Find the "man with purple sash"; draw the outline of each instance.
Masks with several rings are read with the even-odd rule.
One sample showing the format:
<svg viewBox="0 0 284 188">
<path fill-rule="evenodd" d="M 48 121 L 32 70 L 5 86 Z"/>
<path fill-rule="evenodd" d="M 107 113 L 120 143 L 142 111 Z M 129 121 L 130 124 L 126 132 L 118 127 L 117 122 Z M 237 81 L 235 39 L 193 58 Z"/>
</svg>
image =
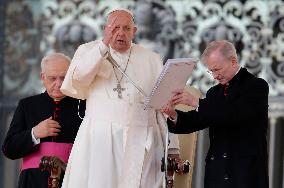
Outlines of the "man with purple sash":
<svg viewBox="0 0 284 188">
<path fill-rule="evenodd" d="M 59 91 L 70 63 L 70 58 L 60 53 L 53 53 L 43 58 L 41 62 L 41 72 L 40 76 L 46 91 L 43 93 L 29 97 L 20 100 L 15 112 L 9 129 L 3 144 L 2 149 L 5 156 L 13 160 L 22 158 L 23 160 L 18 185 L 19 188 L 47 188 L 49 173 L 45 171 L 43 172 L 39 169 L 40 159 L 44 156 L 55 156 L 65 163 L 67 163 L 71 149 L 81 122 L 79 115 L 83 116 L 85 109 L 85 101 L 80 101 L 76 99 L 66 96 Z"/>
</svg>

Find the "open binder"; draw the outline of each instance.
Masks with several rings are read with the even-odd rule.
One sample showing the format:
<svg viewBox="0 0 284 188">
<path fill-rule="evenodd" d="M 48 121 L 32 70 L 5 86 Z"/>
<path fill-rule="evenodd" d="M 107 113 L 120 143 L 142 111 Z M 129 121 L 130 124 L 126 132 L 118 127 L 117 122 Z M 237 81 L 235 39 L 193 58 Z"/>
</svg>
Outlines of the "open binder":
<svg viewBox="0 0 284 188">
<path fill-rule="evenodd" d="M 168 59 L 164 66 L 162 71 L 155 84 L 150 94 L 146 99 L 145 103 L 144 108 L 153 108 L 157 110 L 167 104 L 167 103 L 173 95 L 173 91 L 184 88 L 197 62 L 197 60 L 193 58 L 177 58 L 175 59 Z"/>
</svg>

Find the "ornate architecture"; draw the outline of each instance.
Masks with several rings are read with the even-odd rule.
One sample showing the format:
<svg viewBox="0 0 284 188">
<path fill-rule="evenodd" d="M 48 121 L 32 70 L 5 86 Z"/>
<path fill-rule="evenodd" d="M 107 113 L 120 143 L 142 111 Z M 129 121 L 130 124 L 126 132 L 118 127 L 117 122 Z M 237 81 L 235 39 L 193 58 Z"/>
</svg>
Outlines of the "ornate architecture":
<svg viewBox="0 0 284 188">
<path fill-rule="evenodd" d="M 105 21 L 107 12 L 114 7 L 124 7 L 133 10 L 138 28 L 138 32 L 135 42 L 142 44 L 160 53 L 164 59 L 190 56 L 198 58 L 208 42 L 217 39 L 228 39 L 236 45 L 240 64 L 254 74 L 265 79 L 270 84 L 270 102 L 269 113 L 271 124 L 269 133 L 270 169 L 271 188 L 283 186 L 284 172 L 283 166 L 284 156 L 283 126 L 284 108 L 284 8 L 284 2 L 280 0 L 267 1 L 262 0 L 140 0 L 100 1 L 96 0 L 9 0 L 0 0 L 0 106 L 1 110 L 0 117 L 2 127 L 0 132 L 1 140 L 8 127 L 13 111 L 19 98 L 43 91 L 39 77 L 40 60 L 45 54 L 55 51 L 62 52 L 72 57 L 76 48 L 82 43 L 102 37 L 102 28 Z M 204 93 L 214 82 L 211 75 L 207 74 L 206 68 L 199 62 L 197 67 L 188 83 L 197 87 Z M 200 133 L 198 142 L 200 150 L 197 154 L 204 155 L 204 149 L 201 145 L 206 139 L 205 133 Z M 202 187 L 202 177 L 196 176 L 194 180 L 196 188 Z M 0 176 L 8 168 L 0 157 Z M 196 170 L 202 176 L 202 160 L 197 160 Z M 7 187 L 10 180 L 5 179 L 0 187 Z"/>
</svg>

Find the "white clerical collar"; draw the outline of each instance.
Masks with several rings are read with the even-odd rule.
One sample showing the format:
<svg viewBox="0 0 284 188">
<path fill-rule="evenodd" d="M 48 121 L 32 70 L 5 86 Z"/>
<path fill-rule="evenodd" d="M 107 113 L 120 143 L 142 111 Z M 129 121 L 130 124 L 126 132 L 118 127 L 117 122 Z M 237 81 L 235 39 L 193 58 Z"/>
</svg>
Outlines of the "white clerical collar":
<svg viewBox="0 0 284 188">
<path fill-rule="evenodd" d="M 235 74 L 236 76 L 237 74 L 240 70 L 242 67 L 240 65 L 238 69 Z"/>
</svg>

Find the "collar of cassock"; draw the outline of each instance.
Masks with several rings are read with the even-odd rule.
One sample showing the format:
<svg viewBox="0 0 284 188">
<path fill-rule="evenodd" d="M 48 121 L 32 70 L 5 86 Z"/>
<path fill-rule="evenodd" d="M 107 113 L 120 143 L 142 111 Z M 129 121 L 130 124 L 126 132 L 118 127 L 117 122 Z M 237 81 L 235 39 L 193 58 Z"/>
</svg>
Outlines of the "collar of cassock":
<svg viewBox="0 0 284 188">
<path fill-rule="evenodd" d="M 224 85 L 222 85 L 223 90 L 224 94 L 224 96 L 227 96 L 228 94 L 228 90 L 230 85 L 233 85 L 233 83 L 240 79 L 241 76 L 245 70 L 246 69 L 243 69 L 240 67 L 233 78 L 226 84 Z"/>
</svg>

